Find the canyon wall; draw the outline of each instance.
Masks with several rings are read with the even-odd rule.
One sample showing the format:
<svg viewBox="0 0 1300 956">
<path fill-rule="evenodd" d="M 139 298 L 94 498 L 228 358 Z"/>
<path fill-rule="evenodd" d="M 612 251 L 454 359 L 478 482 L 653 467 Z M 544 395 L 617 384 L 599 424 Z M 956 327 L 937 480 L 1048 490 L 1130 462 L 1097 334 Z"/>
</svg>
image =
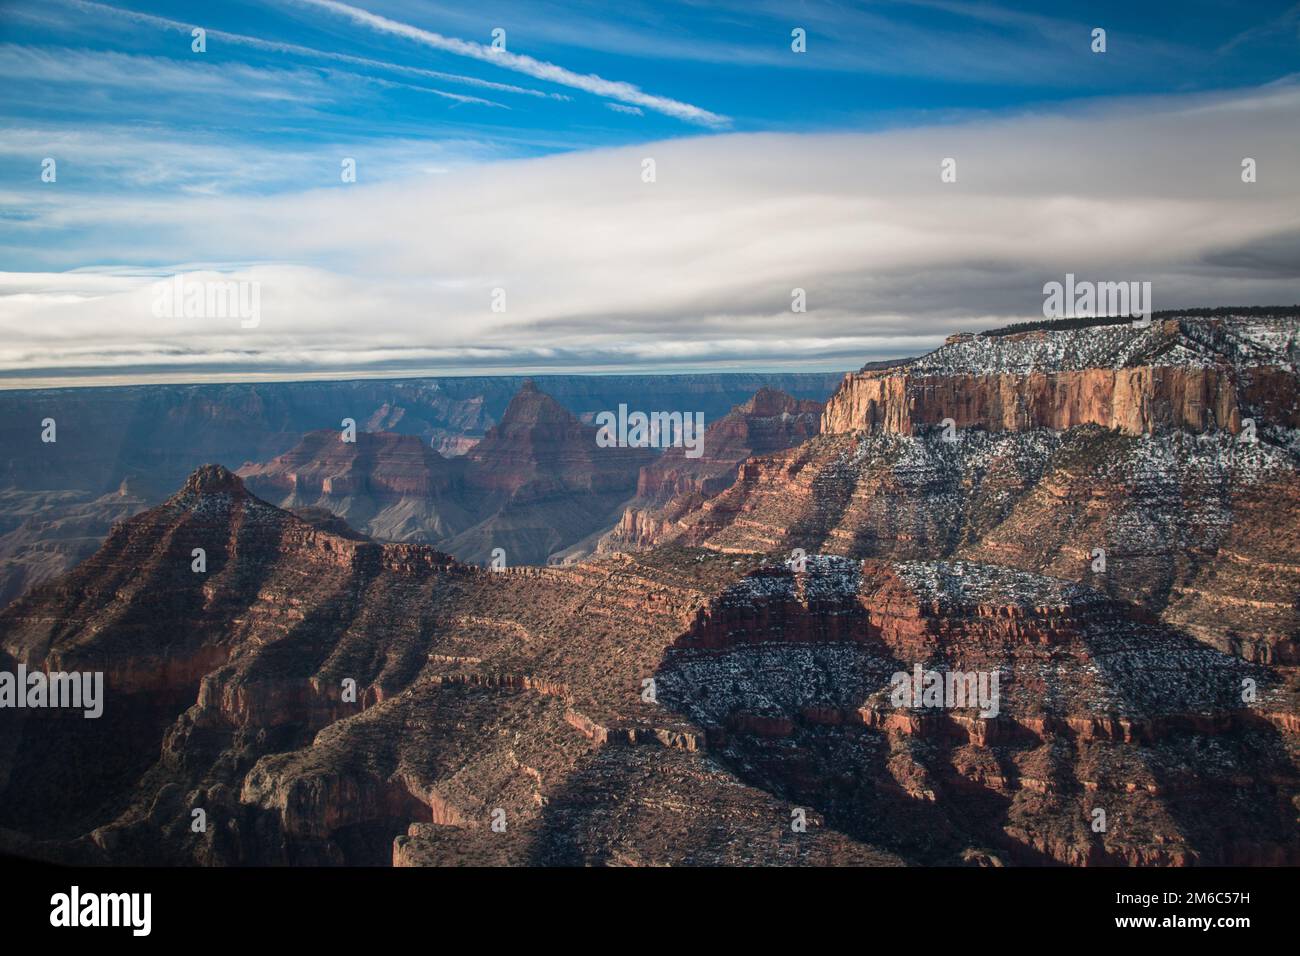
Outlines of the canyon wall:
<svg viewBox="0 0 1300 956">
<path fill-rule="evenodd" d="M 1289 755 L 1296 733 L 1296 677 L 1210 649 L 1091 588 L 1022 571 L 969 562 L 863 562 L 810 556 L 803 570 L 764 568 L 730 587 L 708 605 L 667 653 L 658 677 L 662 699 L 700 724 L 712 753 L 745 780 L 806 803 L 847 835 L 882 835 L 886 847 L 927 862 L 1099 865 L 1284 864 L 1300 860 L 1300 844 L 1288 809 L 1300 790 Z M 983 698 L 896 701 L 899 674 L 910 688 L 917 673 L 985 680 Z M 1258 698 L 1242 701 L 1243 680 L 1261 688 Z M 1089 827 L 1100 808 L 1111 822 L 1101 832 Z"/>
<path fill-rule="evenodd" d="M 1136 436 L 1161 429 L 1240 431 L 1242 419 L 1259 415 L 1274 427 L 1300 428 L 1294 367 L 1296 319 L 1220 321 L 1221 333 L 1203 328 L 1212 321 L 1169 319 L 1145 327 L 1107 326 L 1071 331 L 1034 331 L 1004 336 L 957 335 L 933 353 L 894 369 L 849 373 L 825 407 L 821 431 L 840 434 L 872 427 L 904 435 L 951 419 L 958 428 L 1016 431 L 1039 427 L 1060 430 L 1090 424 Z M 1267 332 L 1280 331 L 1285 338 L 1278 352 L 1255 347 Z"/>
<path fill-rule="evenodd" d="M 599 551 L 610 551 L 651 546 L 664 537 L 672 526 L 733 483 L 742 463 L 753 456 L 774 452 L 801 444 L 818 433 L 823 403 L 801 400 L 771 388 L 762 388 L 748 401 L 732 409 L 727 415 L 707 424 L 699 457 L 687 457 L 684 447 L 670 447 L 640 471 L 636 499 L 625 508 L 616 526 L 600 540 Z"/>
</svg>

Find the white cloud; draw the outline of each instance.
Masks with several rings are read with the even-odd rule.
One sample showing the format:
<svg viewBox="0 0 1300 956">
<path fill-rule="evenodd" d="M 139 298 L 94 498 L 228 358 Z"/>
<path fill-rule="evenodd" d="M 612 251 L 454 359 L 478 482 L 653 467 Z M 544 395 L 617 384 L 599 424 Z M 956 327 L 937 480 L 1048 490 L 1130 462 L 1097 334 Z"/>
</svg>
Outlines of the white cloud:
<svg viewBox="0 0 1300 956">
<path fill-rule="evenodd" d="M 0 285 L 0 368 L 14 374 L 56 374 L 60 368 L 166 369 L 192 376 L 212 370 L 317 373 L 323 370 L 667 367 L 815 363 L 848 368 L 868 359 L 917 352 L 957 329 L 975 329 L 1040 315 L 1043 283 L 1071 271 L 1082 278 L 1151 280 L 1156 307 L 1300 302 L 1300 203 L 1292 170 L 1300 167 L 1300 92 L 1292 85 L 1245 92 L 1237 101 L 1170 98 L 1096 108 L 1068 116 L 1022 118 L 865 135 L 723 135 L 448 169 L 444 174 L 267 196 L 118 199 L 49 189 L 27 211 L 32 236 L 56 229 L 65 266 L 102 260 L 109 241 L 118 261 L 149 265 L 145 273 L 8 275 Z M 181 258 L 193 262 L 241 262 L 232 277 L 262 283 L 262 321 L 255 330 L 227 321 L 154 319 L 149 308 L 149 284 Z M 1242 156 L 1258 160 L 1259 182 L 1240 182 Z M 788 311 L 793 287 L 807 290 L 808 313 Z M 957 159 L 957 183 L 940 182 L 940 159 Z M 644 157 L 657 161 L 657 182 L 640 180 Z M 506 289 L 507 312 L 491 312 L 491 294 Z"/>
</svg>

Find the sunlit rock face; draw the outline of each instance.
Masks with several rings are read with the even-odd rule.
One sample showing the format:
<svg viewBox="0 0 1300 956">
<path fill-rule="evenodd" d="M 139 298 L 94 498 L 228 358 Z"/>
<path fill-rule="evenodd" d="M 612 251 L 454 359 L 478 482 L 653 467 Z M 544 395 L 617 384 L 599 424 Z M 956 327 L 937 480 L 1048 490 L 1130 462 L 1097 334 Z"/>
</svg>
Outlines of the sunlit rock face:
<svg viewBox="0 0 1300 956">
<path fill-rule="evenodd" d="M 818 433 L 823 403 L 797 399 L 775 389 L 762 388 L 748 401 L 706 427 L 700 456 L 689 457 L 684 447 L 668 447 L 658 459 L 640 470 L 636 498 L 623 512 L 616 527 L 600 541 L 604 551 L 653 546 L 671 531 L 673 524 L 733 483 L 742 463 L 754 455 L 766 454 L 798 445 Z"/>
<path fill-rule="evenodd" d="M 733 486 L 693 509 L 641 532 L 659 543 L 676 542 L 738 552 L 784 553 L 796 548 L 861 558 L 920 560 L 968 557 L 1087 583 L 1113 596 L 1130 600 L 1214 646 L 1256 661 L 1297 662 L 1300 582 L 1297 461 L 1296 390 L 1297 318 L 1168 319 L 1143 330 L 1127 325 L 964 337 L 903 366 L 849 376 L 825 409 L 821 435 L 795 448 L 746 460 Z M 1086 392 L 1098 398 L 1083 415 L 1076 405 L 1025 401 L 1032 379 L 1065 389 L 1095 373 L 1108 384 Z M 1216 380 L 1222 386 L 1174 401 L 1167 392 L 1117 393 L 1110 385 L 1131 373 L 1149 384 Z"/>
<path fill-rule="evenodd" d="M 960 428 L 977 427 L 992 431 L 1017 431 L 1042 427 L 1061 430 L 1089 423 L 1137 436 L 1164 428 L 1240 431 L 1243 418 L 1256 418 L 1258 426 L 1300 427 L 1296 382 L 1300 316 L 1283 317 L 1168 318 L 1146 326 L 1106 325 L 1062 331 L 1033 331 L 1007 335 L 959 335 L 934 352 L 896 368 L 850 374 L 828 403 L 822 421 L 823 433 L 843 433 L 874 427 L 905 435 L 950 419 Z"/>
</svg>

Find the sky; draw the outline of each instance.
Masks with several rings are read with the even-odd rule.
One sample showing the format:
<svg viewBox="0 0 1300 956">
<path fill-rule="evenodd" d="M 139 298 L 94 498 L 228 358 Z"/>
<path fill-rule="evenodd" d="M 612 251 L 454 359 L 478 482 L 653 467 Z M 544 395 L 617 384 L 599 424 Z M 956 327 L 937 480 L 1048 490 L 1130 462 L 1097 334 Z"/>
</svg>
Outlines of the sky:
<svg viewBox="0 0 1300 956">
<path fill-rule="evenodd" d="M 932 349 L 949 334 L 1042 317 L 1043 285 L 1069 274 L 1098 281 L 1151 281 L 1154 308 L 1300 303 L 1300 4 L 1266 2 L 1095 3 L 805 2 L 417 2 L 413 0 L 225 0 L 213 3 L 0 0 L 0 386 L 513 372 L 836 370 Z M 176 280 L 183 295 L 233 289 L 244 299 L 172 308 Z"/>
</svg>

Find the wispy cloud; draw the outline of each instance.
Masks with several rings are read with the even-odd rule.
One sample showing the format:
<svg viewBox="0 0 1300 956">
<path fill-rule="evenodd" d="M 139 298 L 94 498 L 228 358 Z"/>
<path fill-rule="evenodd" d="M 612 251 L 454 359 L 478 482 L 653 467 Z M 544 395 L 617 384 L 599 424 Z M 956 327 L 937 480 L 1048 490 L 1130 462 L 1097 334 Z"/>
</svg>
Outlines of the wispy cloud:
<svg viewBox="0 0 1300 956">
<path fill-rule="evenodd" d="M 356 66 L 399 73 L 534 97 L 555 97 L 559 95 L 537 90 L 464 75 L 432 70 L 333 51 L 325 51 L 297 44 L 267 39 L 207 28 L 207 34 L 212 40 L 264 51 L 350 64 Z M 123 18 L 137 23 L 189 34 L 195 25 L 153 15 L 87 0 L 55 0 L 91 12 L 96 12 Z"/>
<path fill-rule="evenodd" d="M 707 127 L 722 127 L 729 124 L 729 118 L 681 101 L 648 93 L 631 83 L 608 80 L 594 74 L 580 74 L 554 64 L 504 50 L 494 50 L 488 45 L 443 35 L 372 13 L 357 7 L 331 0 L 291 0 L 291 2 L 317 7 L 344 17 L 355 23 L 383 33 L 402 37 L 435 49 L 471 58 L 540 79 L 639 107 Z"/>
<path fill-rule="evenodd" d="M 602 3 L 567 3 L 562 16 L 549 7 L 512 10 L 507 21 L 529 36 L 578 49 L 615 53 L 626 59 L 688 61 L 740 68 L 762 67 L 791 72 L 829 72 L 945 80 L 965 85 L 998 84 L 1059 88 L 1111 88 L 1132 80 L 1136 74 L 1156 76 L 1184 63 L 1195 52 L 1153 36 L 1118 30 L 1114 47 L 1103 61 L 1090 54 L 1090 29 L 1098 24 L 1058 14 L 1029 12 L 1016 6 L 944 0 L 894 0 L 888 3 L 856 4 L 827 0 L 712 0 L 708 3 L 628 5 L 616 19 Z M 807 31 L 807 55 L 792 55 L 789 30 L 797 25 Z M 482 18 L 477 9 L 459 16 L 446 6 L 438 6 L 438 16 L 456 22 Z"/>
<path fill-rule="evenodd" d="M 269 69 L 237 63 L 200 63 L 178 62 L 169 58 L 106 51 L 52 47 L 29 47 L 0 43 L 0 77 L 41 82 L 133 90 L 162 90 L 191 95 L 212 95 L 229 99 L 302 101 L 328 97 L 327 83 L 319 72 L 296 69 Z"/>
<path fill-rule="evenodd" d="M 1300 41 L 1300 4 L 1295 4 L 1273 19 L 1265 23 L 1252 26 L 1236 34 L 1218 48 L 1218 54 L 1225 54 L 1244 46 L 1248 46 L 1262 40 L 1270 40 L 1277 38 L 1293 47 Z"/>
<path fill-rule="evenodd" d="M 345 156 L 357 159 L 359 180 L 367 184 L 391 178 L 409 182 L 497 155 L 493 146 L 471 140 L 429 140 L 388 137 L 381 140 L 330 140 L 292 145 L 231 142 L 214 133 L 200 131 L 181 137 L 169 136 L 164 129 L 105 126 L 85 128 L 36 126 L 9 129 L 0 138 L 0 160 L 11 173 L 25 168 L 26 188 L 0 189 L 0 250 L 8 252 L 10 262 L 20 246 L 30 255 L 91 262 L 104 260 L 103 248 L 121 257 L 127 232 L 143 223 L 166 244 L 188 223 L 178 219 L 187 196 L 212 196 L 216 205 L 231 195 L 293 192 L 340 184 L 340 162 Z M 40 162 L 46 156 L 58 162 L 58 183 L 40 183 Z M 153 252 L 138 247 L 136 251 L 153 260 Z"/>
</svg>

